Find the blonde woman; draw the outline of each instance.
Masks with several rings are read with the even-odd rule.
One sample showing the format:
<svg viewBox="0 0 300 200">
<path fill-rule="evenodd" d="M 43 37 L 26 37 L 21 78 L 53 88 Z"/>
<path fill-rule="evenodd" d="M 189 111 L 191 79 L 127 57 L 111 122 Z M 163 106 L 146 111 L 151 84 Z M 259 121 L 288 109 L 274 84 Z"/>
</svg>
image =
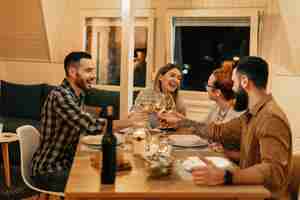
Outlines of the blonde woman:
<svg viewBox="0 0 300 200">
<path fill-rule="evenodd" d="M 179 67 L 174 64 L 168 63 L 159 69 L 156 74 L 153 85 L 152 87 L 142 90 L 138 95 L 135 101 L 135 104 L 132 109 L 127 119 L 121 120 L 119 121 L 119 125 L 116 129 L 126 128 L 127 127 L 134 126 L 138 123 L 149 120 L 148 113 L 144 112 L 144 108 L 141 106 L 142 102 L 152 101 L 149 96 L 155 94 L 163 96 L 164 100 L 164 109 L 167 111 L 175 111 L 185 116 L 186 114 L 186 109 L 183 102 L 179 96 L 178 92 L 180 88 L 182 78 L 182 74 Z M 140 106 L 142 108 L 136 108 Z"/>
<path fill-rule="evenodd" d="M 146 89 L 143 91 L 141 91 L 136 100 L 136 104 L 137 103 L 145 98 L 147 98 L 147 94 L 152 93 L 160 94 L 165 98 L 165 102 L 167 102 L 165 106 L 167 111 L 170 110 L 178 112 L 184 115 L 186 115 L 186 109 L 181 99 L 178 94 L 178 92 L 180 88 L 182 78 L 182 74 L 178 66 L 174 64 L 168 63 L 159 69 L 156 74 L 153 85 L 153 87 Z"/>
</svg>

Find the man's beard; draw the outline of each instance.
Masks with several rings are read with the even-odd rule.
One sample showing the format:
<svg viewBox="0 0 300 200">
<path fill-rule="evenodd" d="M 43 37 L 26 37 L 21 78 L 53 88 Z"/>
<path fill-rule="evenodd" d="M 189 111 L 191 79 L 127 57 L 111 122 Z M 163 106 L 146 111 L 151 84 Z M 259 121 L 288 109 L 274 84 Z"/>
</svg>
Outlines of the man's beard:
<svg viewBox="0 0 300 200">
<path fill-rule="evenodd" d="M 240 86 L 237 92 L 235 92 L 235 101 L 234 110 L 237 111 L 243 111 L 247 109 L 248 109 L 249 98 L 247 92 L 242 88 Z"/>
<path fill-rule="evenodd" d="M 85 91 L 89 90 L 89 89 L 85 81 L 81 76 L 80 74 L 77 74 L 77 77 L 75 82 L 76 86 L 80 88 L 81 90 Z"/>
</svg>

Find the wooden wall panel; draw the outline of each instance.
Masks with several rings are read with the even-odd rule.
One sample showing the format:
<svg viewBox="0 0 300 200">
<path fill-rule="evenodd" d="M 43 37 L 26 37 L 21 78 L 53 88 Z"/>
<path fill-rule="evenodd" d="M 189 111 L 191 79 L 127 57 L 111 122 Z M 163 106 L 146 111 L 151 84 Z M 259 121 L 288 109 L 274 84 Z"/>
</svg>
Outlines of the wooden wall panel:
<svg viewBox="0 0 300 200">
<path fill-rule="evenodd" d="M 46 61 L 49 60 L 49 56 L 47 39 L 42 15 L 41 5 L 39 0 L 27 0 L 25 1 L 12 0 L 8 1 L 2 1 L 0 8 L 0 22 L 1 26 L 0 39 L 0 59 L 19 59 L 42 60 Z"/>
<path fill-rule="evenodd" d="M 6 69 L 4 64 L 5 63 L 0 61 L 0 80 L 5 80 L 7 75 L 6 73 Z"/>
<path fill-rule="evenodd" d="M 140 8 L 145 9 L 154 8 L 153 4 L 153 0 L 133 0 L 134 4 L 135 9 L 136 8 Z"/>
<path fill-rule="evenodd" d="M 268 0 L 191 0 L 191 7 L 194 8 L 248 8 L 261 7 L 265 7 Z"/>
<path fill-rule="evenodd" d="M 79 1 L 71 0 L 42 0 L 43 10 L 45 18 L 46 28 L 48 37 L 50 53 L 51 58 L 51 62 L 62 63 L 66 54 L 74 50 L 77 51 L 81 49 L 80 39 L 80 18 L 79 14 L 80 12 L 80 8 Z"/>
<path fill-rule="evenodd" d="M 90 9 L 94 9 L 101 8 L 99 9 L 116 8 L 121 8 L 120 0 L 79 0 L 79 1 L 77 0 L 81 9 L 86 9 L 86 8 Z M 139 0 L 142 1 L 144 0 Z"/>
<path fill-rule="evenodd" d="M 0 73 L 3 71 L 4 73 L 2 78 L 2 74 L 0 74 L 0 78 L 11 82 L 26 84 L 45 83 L 47 83 L 55 85 L 59 84 L 63 79 L 64 77 L 64 68 L 62 64 L 47 63 L 35 62 L 26 62 L 6 61 L 0 61 Z"/>
</svg>

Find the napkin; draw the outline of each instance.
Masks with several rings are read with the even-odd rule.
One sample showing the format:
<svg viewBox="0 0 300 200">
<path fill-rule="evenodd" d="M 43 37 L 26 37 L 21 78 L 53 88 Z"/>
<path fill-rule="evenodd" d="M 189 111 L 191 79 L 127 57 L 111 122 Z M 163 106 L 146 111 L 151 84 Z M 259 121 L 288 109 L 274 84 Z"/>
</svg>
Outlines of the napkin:
<svg viewBox="0 0 300 200">
<path fill-rule="evenodd" d="M 207 165 L 203 162 L 203 161 L 198 158 L 200 157 L 193 156 L 192 157 L 188 157 L 182 164 L 183 167 L 186 171 L 191 172 L 192 172 L 193 169 L 197 167 L 202 167 Z"/>
<path fill-rule="evenodd" d="M 192 157 L 188 157 L 182 164 L 183 167 L 186 171 L 191 172 L 194 168 L 206 166 L 206 162 L 205 164 L 199 157 L 195 156 L 190 156 Z M 211 157 L 205 157 L 206 159 L 211 161 L 214 165 L 220 168 L 226 168 L 231 166 L 231 164 L 229 160 L 225 158 L 219 157 L 209 156 Z"/>
</svg>

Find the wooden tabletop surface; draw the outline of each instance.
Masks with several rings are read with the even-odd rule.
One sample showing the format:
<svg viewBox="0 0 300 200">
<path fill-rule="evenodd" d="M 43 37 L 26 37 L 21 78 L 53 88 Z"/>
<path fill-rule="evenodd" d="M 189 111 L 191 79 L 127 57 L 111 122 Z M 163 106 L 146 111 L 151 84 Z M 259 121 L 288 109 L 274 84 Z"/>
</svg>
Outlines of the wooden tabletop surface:
<svg viewBox="0 0 300 200">
<path fill-rule="evenodd" d="M 15 133 L 3 132 L 1 133 L 0 134 L 0 143 L 7 143 L 14 142 L 18 140 L 18 137 Z"/>
<path fill-rule="evenodd" d="M 158 179 L 149 179 L 147 171 L 143 159 L 128 152 L 124 154 L 125 158 L 129 160 L 132 166 L 132 170 L 119 173 L 116 179 L 115 185 L 111 186 L 105 186 L 100 184 L 100 171 L 92 167 L 90 158 L 95 152 L 92 153 L 84 150 L 86 147 L 79 143 L 65 191 L 65 195 L 67 199 L 110 199 L 114 198 L 121 199 L 175 199 L 193 199 L 197 198 L 214 199 L 229 199 L 233 198 L 244 199 L 264 199 L 269 197 L 270 195 L 269 191 L 262 186 L 218 186 L 208 187 L 195 185 L 190 179 L 186 178 L 178 173 L 178 169 L 174 168 L 172 175 Z M 178 160 L 194 155 L 211 155 L 211 152 L 204 150 L 195 151 L 181 150 L 179 151 L 174 151 L 173 154 Z"/>
</svg>

